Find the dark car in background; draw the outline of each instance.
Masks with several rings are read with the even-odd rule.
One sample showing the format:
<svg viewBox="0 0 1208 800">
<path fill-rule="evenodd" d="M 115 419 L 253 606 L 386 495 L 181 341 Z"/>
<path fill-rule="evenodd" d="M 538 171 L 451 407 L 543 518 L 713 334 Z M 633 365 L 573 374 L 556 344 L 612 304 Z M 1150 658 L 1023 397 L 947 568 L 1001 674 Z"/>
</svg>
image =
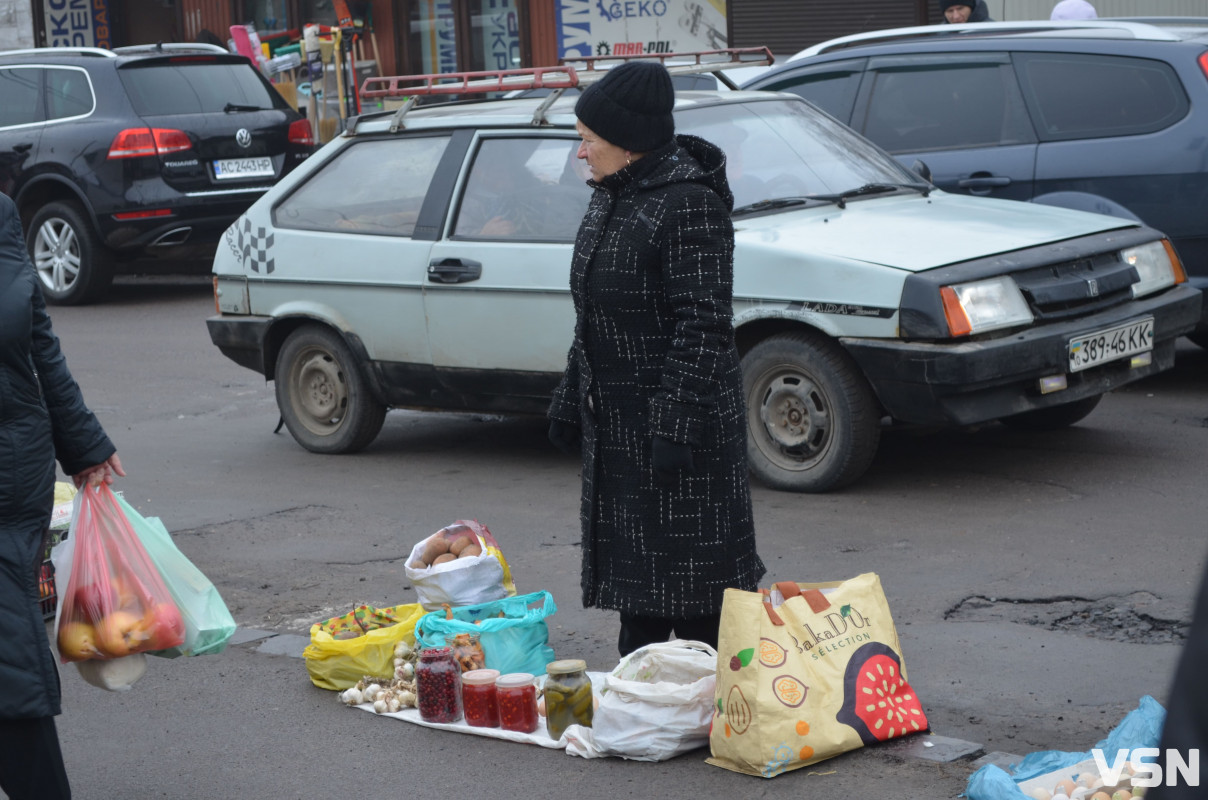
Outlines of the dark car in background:
<svg viewBox="0 0 1208 800">
<path fill-rule="evenodd" d="M 1169 235 L 1194 286 L 1208 290 L 1208 18 L 1157 18 L 1151 19 L 949 25 L 876 31 L 823 42 L 744 84 L 743 88 L 790 92 L 802 96 L 890 152 L 907 166 L 926 165 L 930 180 L 945 191 L 1051 204 L 1137 219 Z M 1191 338 L 1208 347 L 1208 310 Z"/>
<path fill-rule="evenodd" d="M 31 255 L 49 303 L 74 304 L 99 300 L 118 272 L 143 271 L 163 257 L 169 270 L 198 262 L 204 272 L 225 229 L 261 195 L 315 150 L 310 126 L 245 57 L 205 44 L 160 44 L 107 50 L 94 48 L 42 48 L 0 53 L 0 191 L 12 197 L 19 208 Z"/>
</svg>

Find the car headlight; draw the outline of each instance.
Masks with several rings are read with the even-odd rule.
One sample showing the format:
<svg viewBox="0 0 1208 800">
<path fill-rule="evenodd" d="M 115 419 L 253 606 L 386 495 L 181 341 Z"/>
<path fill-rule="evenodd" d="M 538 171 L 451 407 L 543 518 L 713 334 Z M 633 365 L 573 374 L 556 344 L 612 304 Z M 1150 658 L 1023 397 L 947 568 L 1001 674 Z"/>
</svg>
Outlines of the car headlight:
<svg viewBox="0 0 1208 800">
<path fill-rule="evenodd" d="M 1007 275 L 990 279 L 941 287 L 941 295 L 949 329 L 952 336 L 971 335 L 1031 323 L 1034 318 L 1023 296 L 1014 280 Z"/>
<path fill-rule="evenodd" d="M 1151 294 L 1167 287 L 1186 281 L 1186 276 L 1178 257 L 1169 241 L 1164 239 L 1121 251 L 1120 256 L 1123 261 L 1136 269 L 1140 277 L 1139 281 L 1132 285 L 1132 296 L 1136 298 Z"/>
</svg>

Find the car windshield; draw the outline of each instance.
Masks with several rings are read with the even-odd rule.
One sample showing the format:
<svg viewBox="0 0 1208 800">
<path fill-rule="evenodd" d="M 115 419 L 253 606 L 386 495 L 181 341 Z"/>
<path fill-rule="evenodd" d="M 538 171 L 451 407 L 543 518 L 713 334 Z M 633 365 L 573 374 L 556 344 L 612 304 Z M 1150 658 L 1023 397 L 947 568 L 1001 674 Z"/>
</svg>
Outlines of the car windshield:
<svg viewBox="0 0 1208 800">
<path fill-rule="evenodd" d="M 902 187 L 923 190 L 930 188 L 920 177 L 905 169 L 876 146 L 802 101 L 772 100 L 687 108 L 677 114 L 677 132 L 696 135 L 720 146 L 727 154 L 727 174 L 735 199 L 736 213 L 817 202 L 837 202 L 862 196 L 873 196 Z"/>
</svg>

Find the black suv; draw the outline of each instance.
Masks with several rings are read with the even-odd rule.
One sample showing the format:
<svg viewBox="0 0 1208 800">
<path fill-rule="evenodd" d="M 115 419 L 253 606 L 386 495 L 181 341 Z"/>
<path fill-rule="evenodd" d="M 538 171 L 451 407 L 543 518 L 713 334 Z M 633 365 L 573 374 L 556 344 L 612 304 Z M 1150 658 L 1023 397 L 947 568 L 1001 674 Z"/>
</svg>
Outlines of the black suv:
<svg viewBox="0 0 1208 800">
<path fill-rule="evenodd" d="M 289 105 L 248 59 L 209 44 L 163 44 L 106 50 L 91 48 L 44 48 L 0 53 L 0 190 L 14 199 L 21 213 L 30 252 L 49 302 L 74 305 L 99 299 L 118 271 L 146 271 L 153 256 L 164 256 L 183 266 L 188 258 L 203 259 L 205 269 L 224 230 L 283 175 L 303 161 L 314 149 L 310 124 Z"/>
<path fill-rule="evenodd" d="M 840 38 L 811 47 L 742 87 L 791 92 L 804 97 L 890 152 L 907 166 L 925 166 L 932 181 L 946 191 L 1046 203 L 1137 219 L 1166 233 L 1174 243 L 1193 286 L 1208 290 L 1208 18 L 1112 19 L 1073 23 L 990 23 L 883 30 Z M 1208 348 L 1208 307 L 1192 339 Z"/>
</svg>

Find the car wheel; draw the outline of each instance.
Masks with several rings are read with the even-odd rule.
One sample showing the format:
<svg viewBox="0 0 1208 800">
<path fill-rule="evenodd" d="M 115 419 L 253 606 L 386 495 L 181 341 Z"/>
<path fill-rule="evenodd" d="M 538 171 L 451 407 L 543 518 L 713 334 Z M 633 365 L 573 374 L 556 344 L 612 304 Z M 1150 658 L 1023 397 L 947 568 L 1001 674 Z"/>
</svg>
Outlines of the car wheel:
<svg viewBox="0 0 1208 800">
<path fill-rule="evenodd" d="M 1004 418 L 1000 421 L 1006 425 L 1019 430 L 1046 431 L 1056 430 L 1070 426 L 1080 421 L 1092 412 L 1103 398 L 1101 394 L 1075 401 L 1051 407 L 1030 411 Z"/>
<path fill-rule="evenodd" d="M 40 208 L 33 216 L 27 236 L 27 245 L 47 302 L 62 305 L 74 305 L 92 302 L 100 298 L 112 283 L 114 272 L 114 255 L 101 243 L 81 207 L 74 202 L 54 201 Z"/>
<path fill-rule="evenodd" d="M 879 406 L 869 385 L 851 358 L 837 345 L 820 334 L 797 333 L 776 335 L 754 346 L 743 359 L 742 366 L 748 422 L 748 460 L 754 476 L 773 489 L 802 492 L 823 492 L 849 484 L 861 476 L 871 464 L 880 440 Z"/>
<path fill-rule="evenodd" d="M 384 422 L 386 407 L 374 398 L 348 347 L 334 331 L 324 327 L 309 325 L 292 332 L 286 340 L 278 358 L 275 371 L 275 387 L 277 403 L 284 422 L 297 442 L 311 452 L 331 454 L 351 453 L 363 449 L 377 436 Z"/>
</svg>

